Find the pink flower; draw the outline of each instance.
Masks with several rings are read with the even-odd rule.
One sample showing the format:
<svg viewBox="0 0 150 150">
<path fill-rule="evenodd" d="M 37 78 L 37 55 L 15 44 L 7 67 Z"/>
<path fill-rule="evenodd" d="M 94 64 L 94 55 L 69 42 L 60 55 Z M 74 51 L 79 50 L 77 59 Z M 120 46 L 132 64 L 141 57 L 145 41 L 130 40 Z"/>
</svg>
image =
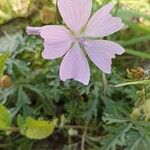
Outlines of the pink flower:
<svg viewBox="0 0 150 150">
<path fill-rule="evenodd" d="M 92 5 L 92 0 L 58 0 L 58 7 L 61 15 L 65 24 L 68 26 L 70 30 L 66 29 L 64 26 L 58 25 L 49 25 L 41 27 L 27 27 L 27 34 L 40 35 L 44 40 L 44 50 L 42 53 L 42 57 L 46 59 L 55 59 L 64 56 L 63 60 L 60 67 L 60 78 L 64 81 L 68 79 L 73 79 L 83 83 L 83 84 L 88 85 L 90 77 L 90 71 L 88 62 L 85 55 L 86 53 L 93 63 L 101 70 L 106 73 L 111 73 L 111 66 L 112 62 L 111 59 L 115 58 L 115 54 L 119 55 L 123 54 L 125 50 L 118 44 L 113 42 L 99 39 L 116 32 L 121 29 L 124 25 L 119 17 L 113 17 L 110 13 L 114 5 L 110 3 L 103 7 L 99 10 L 89 19 L 91 13 Z"/>
</svg>

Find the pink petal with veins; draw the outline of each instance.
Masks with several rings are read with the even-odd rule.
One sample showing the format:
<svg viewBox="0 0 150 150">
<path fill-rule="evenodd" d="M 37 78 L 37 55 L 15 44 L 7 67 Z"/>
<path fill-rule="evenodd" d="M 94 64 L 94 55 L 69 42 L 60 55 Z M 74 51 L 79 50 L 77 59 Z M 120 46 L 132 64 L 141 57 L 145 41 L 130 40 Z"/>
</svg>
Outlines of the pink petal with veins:
<svg viewBox="0 0 150 150">
<path fill-rule="evenodd" d="M 70 48 L 73 41 L 72 37 L 70 33 L 65 27 L 56 25 L 46 25 L 48 26 L 38 27 L 33 27 L 27 28 L 27 32 L 30 34 L 40 34 L 40 35 L 44 40 L 44 51 L 42 53 L 43 58 L 48 59 L 53 59 L 58 58 L 64 55 Z"/>
<path fill-rule="evenodd" d="M 26 30 L 26 32 L 30 35 L 39 35 L 42 28 L 43 27 L 32 27 L 28 26 Z"/>
<path fill-rule="evenodd" d="M 61 15 L 66 25 L 73 31 L 77 33 L 79 33 L 81 29 L 87 22 L 90 16 L 92 7 L 92 0 L 58 0 L 58 7 Z"/>
<path fill-rule="evenodd" d="M 110 72 L 111 74 L 111 70 L 112 58 L 115 58 L 115 54 L 121 55 L 122 54 L 125 52 L 124 48 L 122 47 L 118 44 L 114 42 L 103 40 L 93 40 L 95 41 L 91 41 L 85 48 L 86 51 L 88 55 L 91 60 L 98 68 L 104 72 L 109 74 Z"/>
<path fill-rule="evenodd" d="M 103 37 L 109 35 L 118 31 L 122 28 L 123 28 L 124 25 L 119 17 L 113 17 L 110 13 L 110 12 L 112 9 L 114 5 L 111 3 L 110 3 L 106 5 L 96 12 L 89 21 L 86 27 L 85 36 L 90 37 Z"/>
<path fill-rule="evenodd" d="M 86 58 L 84 54 L 77 43 L 74 44 L 74 45 L 67 53 L 64 57 L 60 67 L 60 76 L 61 80 L 65 81 L 65 80 L 69 79 L 73 79 L 77 81 L 81 82 L 86 85 L 89 83 L 90 75 L 90 71 L 88 63 Z"/>
</svg>

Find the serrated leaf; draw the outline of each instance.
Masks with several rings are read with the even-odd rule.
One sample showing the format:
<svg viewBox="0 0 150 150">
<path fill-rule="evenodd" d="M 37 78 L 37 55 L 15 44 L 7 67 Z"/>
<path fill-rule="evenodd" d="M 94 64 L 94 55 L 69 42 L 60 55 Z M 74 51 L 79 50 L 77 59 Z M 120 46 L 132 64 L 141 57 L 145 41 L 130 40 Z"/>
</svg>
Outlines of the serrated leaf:
<svg viewBox="0 0 150 150">
<path fill-rule="evenodd" d="M 6 130 L 11 127 L 12 121 L 12 116 L 10 112 L 5 106 L 1 105 L 0 106 L 0 130 Z"/>
<path fill-rule="evenodd" d="M 22 87 L 19 87 L 18 92 L 18 98 L 17 105 L 18 107 L 26 104 L 30 104 L 30 100 L 28 96 L 25 91 L 24 91 Z"/>
<path fill-rule="evenodd" d="M 30 117 L 29 116 L 26 120 L 26 129 L 25 134 L 28 138 L 33 139 L 42 139 L 47 137 L 53 133 L 55 126 L 56 128 L 57 120 L 55 119 L 51 121 L 37 120 L 36 120 Z"/>
<path fill-rule="evenodd" d="M 107 136 L 104 140 L 103 138 L 102 145 L 103 145 L 102 149 L 105 150 L 116 150 L 116 146 L 118 145 L 123 146 L 125 144 L 125 140 L 126 134 L 130 129 L 132 126 L 132 124 L 126 124 L 124 125 L 119 127 L 115 127 L 117 128 L 113 130 L 115 130 L 115 134 L 111 135 L 110 137 L 110 134 L 108 138 Z"/>
<path fill-rule="evenodd" d="M 30 84 L 26 84 L 28 85 L 25 85 L 25 87 L 39 95 L 41 98 L 45 98 L 44 97 L 42 93 L 41 90 L 40 90 L 36 87 Z"/>
<path fill-rule="evenodd" d="M 124 123 L 129 121 L 129 119 L 125 118 L 120 118 L 117 116 L 115 117 L 107 114 L 103 114 L 105 115 L 102 117 L 102 120 L 107 124 L 120 123 Z"/>
<path fill-rule="evenodd" d="M 0 54 L 0 78 L 3 74 L 3 70 L 4 71 L 5 64 L 9 56 L 9 53 L 5 52 L 1 53 Z"/>
<path fill-rule="evenodd" d="M 147 132 L 144 136 L 142 132 L 142 134 L 136 130 L 132 130 L 127 134 L 126 141 L 127 144 L 125 150 L 141 150 L 141 149 L 145 150 L 149 150 L 150 144 L 150 139 L 147 135 L 146 136 Z"/>
<path fill-rule="evenodd" d="M 30 70 L 26 63 L 23 61 L 17 59 L 16 58 L 14 62 L 13 60 L 13 63 L 17 70 L 19 72 L 26 77 L 28 74 L 27 74 Z"/>
</svg>

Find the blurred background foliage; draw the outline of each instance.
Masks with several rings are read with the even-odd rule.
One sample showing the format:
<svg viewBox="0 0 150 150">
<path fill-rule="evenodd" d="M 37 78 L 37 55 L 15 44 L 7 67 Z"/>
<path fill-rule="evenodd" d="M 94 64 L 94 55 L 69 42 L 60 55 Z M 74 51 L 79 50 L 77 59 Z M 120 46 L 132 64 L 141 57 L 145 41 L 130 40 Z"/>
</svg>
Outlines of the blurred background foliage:
<svg viewBox="0 0 150 150">
<path fill-rule="evenodd" d="M 149 0 L 111 0 L 116 5 L 113 10 L 113 14 L 122 18 L 125 25 L 124 29 L 117 33 L 107 37 L 108 40 L 112 40 L 118 42 L 127 49 L 125 54 L 121 56 L 117 56 L 117 59 L 113 60 L 113 67 L 111 75 L 105 75 L 91 63 L 91 81 L 89 85 L 85 86 L 72 80 L 64 82 L 59 80 L 58 72 L 61 59 L 50 61 L 42 59 L 41 52 L 43 48 L 42 39 L 35 36 L 29 36 L 24 32 L 27 25 L 38 26 L 49 24 L 61 24 L 62 20 L 58 11 L 55 0 L 0 0 L 0 81 L 0 149 L 11 150 L 96 150 L 149 150 L 150 144 L 150 51 L 150 4 Z M 111 1 L 109 0 L 93 0 L 93 13 L 103 5 Z"/>
</svg>

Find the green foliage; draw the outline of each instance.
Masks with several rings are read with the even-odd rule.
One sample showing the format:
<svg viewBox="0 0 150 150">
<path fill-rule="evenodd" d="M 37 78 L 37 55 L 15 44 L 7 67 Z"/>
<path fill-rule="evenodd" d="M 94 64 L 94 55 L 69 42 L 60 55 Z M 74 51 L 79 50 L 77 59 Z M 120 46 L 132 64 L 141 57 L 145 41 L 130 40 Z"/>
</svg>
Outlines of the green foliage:
<svg viewBox="0 0 150 150">
<path fill-rule="evenodd" d="M 11 128 L 12 121 L 12 117 L 11 113 L 5 106 L 1 105 L 0 106 L 0 130 L 7 130 L 5 131 L 9 130 L 10 126 Z"/>
<path fill-rule="evenodd" d="M 122 146 L 125 145 L 125 141 L 127 132 L 129 131 L 132 125 L 130 124 L 126 124 L 120 127 L 113 128 L 111 127 L 107 127 L 106 130 L 108 130 L 113 134 L 109 136 L 104 140 L 103 140 L 102 144 L 104 144 L 103 148 L 101 149 L 106 150 L 116 150 L 117 145 L 118 145 Z"/>
<path fill-rule="evenodd" d="M 26 125 L 24 120 L 22 116 L 20 115 L 18 115 L 17 118 L 17 124 L 21 134 L 24 135 L 25 133 Z"/>
<path fill-rule="evenodd" d="M 89 86 L 85 86 L 75 81 L 71 80 L 64 82 L 60 81 L 58 73 L 60 64 L 62 59 L 58 59 L 53 61 L 45 60 L 40 56 L 43 49 L 43 42 L 40 38 L 33 36 L 28 36 L 25 32 L 24 28 L 20 31 L 18 28 L 26 27 L 26 24 L 38 26 L 43 23 L 63 24 L 58 12 L 56 13 L 55 1 L 43 0 L 34 1 L 14 0 L 10 3 L 6 4 L 6 0 L 1 0 L 0 5 L 4 2 L 2 7 L 0 7 L 0 24 L 5 23 L 12 18 L 30 16 L 26 19 L 20 18 L 14 20 L 0 28 L 1 32 L 0 43 L 2 51 L 8 50 L 9 54 L 9 58 L 0 69 L 11 76 L 13 84 L 10 88 L 0 88 L 0 103 L 4 104 L 8 109 L 2 106 L 7 114 L 11 114 L 10 121 L 7 120 L 8 116 L 0 115 L 0 120 L 2 116 L 3 123 L 0 126 L 5 124 L 5 128 L 1 128 L 1 131 L 12 133 L 11 135 L 7 136 L 0 132 L 0 141 L 5 144 L 0 146 L 1 149 L 32 150 L 39 149 L 43 150 L 48 149 L 71 149 L 78 150 L 82 149 L 91 150 L 117 150 L 121 149 L 126 150 L 149 150 L 150 144 L 150 119 L 149 114 L 150 110 L 149 105 L 150 90 L 149 82 L 150 78 L 149 57 L 149 46 L 150 32 L 148 24 L 149 16 L 147 12 L 147 0 L 141 0 L 137 3 L 123 0 L 113 0 L 117 4 L 112 12 L 114 15 L 121 16 L 126 27 L 121 31 L 113 35 L 107 37 L 108 40 L 116 41 L 125 47 L 126 51 L 125 55 L 117 56 L 113 63 L 112 74 L 106 75 L 100 71 L 90 62 L 91 74 L 91 78 Z M 138 66 L 143 67 L 144 75 L 140 80 L 132 79 L 127 77 L 126 69 L 135 68 Z M 93 13 L 103 5 L 112 0 L 94 0 Z M 45 16 L 50 16 L 49 12 L 57 16 L 51 20 Z M 25 9 L 18 10 L 24 5 L 20 5 L 20 2 L 25 2 Z M 51 118 L 61 118 L 58 121 Z M 141 9 L 141 5 L 146 6 Z M 136 6 L 135 11 L 133 6 Z"/>
<path fill-rule="evenodd" d="M 7 52 L 2 52 L 4 53 L 0 53 L 0 78 L 2 76 L 5 68 L 5 65 L 9 56 L 9 53 Z"/>
<path fill-rule="evenodd" d="M 17 119 L 18 129 L 22 135 L 24 135 L 31 139 L 42 139 L 47 137 L 53 133 L 54 129 L 57 125 L 58 120 L 56 119 L 51 120 L 53 121 L 37 120 L 36 120 L 30 117 L 27 117 L 25 121 L 24 120 L 21 115 L 18 115 Z M 7 108 L 2 105 L 0 105 L 0 130 L 8 131 L 17 131 L 17 129 L 13 127 L 12 126 L 12 116 L 10 112 Z"/>
<path fill-rule="evenodd" d="M 38 120 L 36 120 L 30 117 L 27 117 L 25 121 L 23 119 L 20 114 L 17 118 L 18 129 L 19 129 L 21 134 L 26 136 L 31 139 L 42 139 L 47 137 L 53 133 L 54 129 L 57 125 L 57 119 L 53 119 L 52 121 Z M 15 131 L 16 129 L 12 127 L 12 116 L 8 109 L 2 105 L 0 105 L 0 130 L 3 130 L 8 132 L 11 131 Z"/>
<path fill-rule="evenodd" d="M 33 139 L 42 139 L 47 137 L 53 133 L 53 131 L 57 124 L 57 119 L 55 119 L 52 121 L 36 120 L 32 119 L 34 118 L 28 117 L 26 120 L 25 124 L 26 128 L 25 133 L 24 133 L 28 138 Z"/>
<path fill-rule="evenodd" d="M 130 118 L 129 114 L 129 106 L 124 106 L 124 104 L 121 104 L 113 101 L 108 104 L 106 104 L 106 108 L 104 112 L 103 119 L 103 120 L 105 123 L 104 127 L 107 132 L 106 136 L 103 137 L 102 144 L 102 149 L 107 150 L 116 150 L 116 149 L 118 146 L 123 147 L 127 147 L 124 149 L 129 150 L 135 150 L 139 149 L 140 150 L 143 146 L 145 150 L 148 150 L 150 145 L 150 126 L 149 122 L 139 121 L 134 121 Z"/>
</svg>

